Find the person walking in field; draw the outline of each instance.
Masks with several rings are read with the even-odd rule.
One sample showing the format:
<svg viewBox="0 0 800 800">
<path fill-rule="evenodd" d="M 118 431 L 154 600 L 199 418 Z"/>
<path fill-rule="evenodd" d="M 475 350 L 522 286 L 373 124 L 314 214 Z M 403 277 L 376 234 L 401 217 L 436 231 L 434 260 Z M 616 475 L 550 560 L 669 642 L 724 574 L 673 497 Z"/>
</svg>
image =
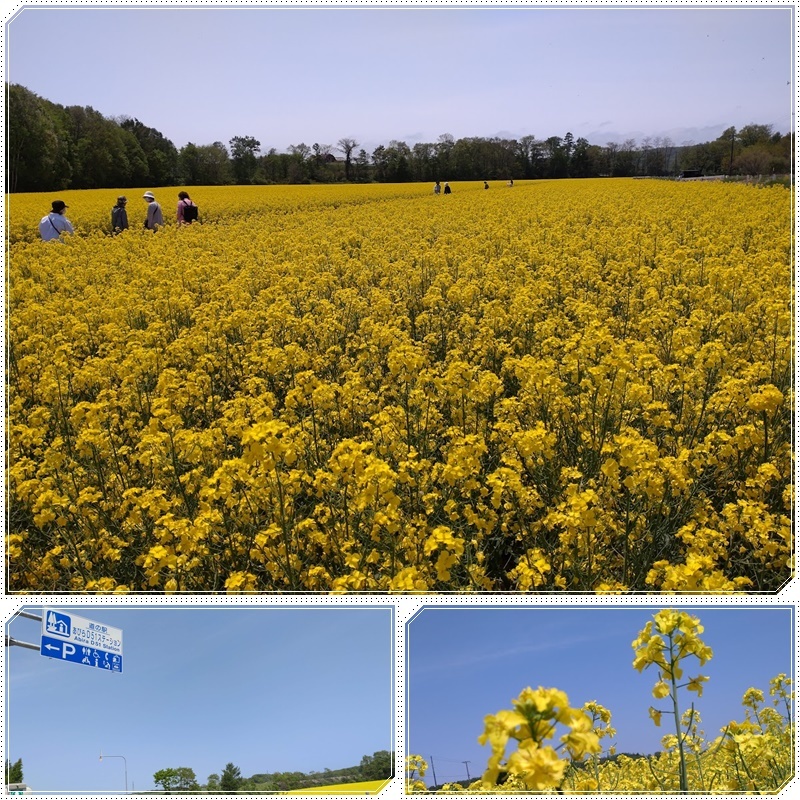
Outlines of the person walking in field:
<svg viewBox="0 0 800 800">
<path fill-rule="evenodd" d="M 433 190 L 434 195 L 439 195 L 441 191 L 441 186 L 439 181 L 436 181 Z"/>
<path fill-rule="evenodd" d="M 448 182 L 444 182 L 444 194 L 451 194 L 451 188 Z"/>
<path fill-rule="evenodd" d="M 179 225 L 184 224 L 190 224 L 198 219 L 198 208 L 191 199 L 189 195 L 186 191 L 181 191 L 178 195 L 179 201 L 177 205 L 177 221 Z"/>
<path fill-rule="evenodd" d="M 73 234 L 74 230 L 72 224 L 64 215 L 67 205 L 62 200 L 55 200 L 51 202 L 52 211 L 42 218 L 39 224 L 39 231 L 43 241 L 56 241 L 63 242 L 60 236 L 64 233 Z"/>
<path fill-rule="evenodd" d="M 129 225 L 126 207 L 127 199 L 125 196 L 118 197 L 116 205 L 111 208 L 111 222 L 112 234 L 117 234 L 124 230 L 128 229 Z"/>
<path fill-rule="evenodd" d="M 143 198 L 148 202 L 147 215 L 144 224 L 144 228 L 155 231 L 164 224 L 163 219 L 163 213 L 160 204 L 156 201 L 152 192 L 149 191 L 144 193 Z"/>
</svg>

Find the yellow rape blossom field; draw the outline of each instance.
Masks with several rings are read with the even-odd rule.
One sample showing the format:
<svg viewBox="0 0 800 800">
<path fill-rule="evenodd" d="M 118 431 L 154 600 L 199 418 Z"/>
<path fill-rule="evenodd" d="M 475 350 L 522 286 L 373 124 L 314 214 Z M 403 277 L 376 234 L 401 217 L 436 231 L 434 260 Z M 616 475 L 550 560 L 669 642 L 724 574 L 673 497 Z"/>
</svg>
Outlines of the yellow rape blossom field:
<svg viewBox="0 0 800 800">
<path fill-rule="evenodd" d="M 289 790 L 285 794 L 308 794 L 325 795 L 348 794 L 378 794 L 387 784 L 387 780 L 378 780 L 374 781 L 363 782 L 322 786 L 312 788 Z"/>
<path fill-rule="evenodd" d="M 116 191 L 63 192 L 76 233 L 63 244 L 39 242 L 35 226 L 53 198 L 43 195 L 7 196 L 7 569 L 9 590 L 111 592 L 392 591 L 770 592 L 791 576 L 792 194 L 782 187 L 617 179 L 518 183 L 513 187 L 454 184 L 452 196 L 434 196 L 427 185 L 192 188 L 203 224 L 179 227 L 170 220 L 174 190 L 156 190 L 169 223 L 156 234 L 140 229 L 135 191 L 128 189 L 131 229 L 116 237 L 106 235 Z"/>
</svg>

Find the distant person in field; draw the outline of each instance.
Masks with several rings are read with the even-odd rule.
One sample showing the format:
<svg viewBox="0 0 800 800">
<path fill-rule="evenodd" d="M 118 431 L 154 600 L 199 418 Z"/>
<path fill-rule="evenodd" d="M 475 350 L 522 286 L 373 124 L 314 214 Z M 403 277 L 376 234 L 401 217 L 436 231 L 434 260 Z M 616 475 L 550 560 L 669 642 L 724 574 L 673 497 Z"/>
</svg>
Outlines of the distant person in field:
<svg viewBox="0 0 800 800">
<path fill-rule="evenodd" d="M 508 184 L 509 188 L 510 188 L 514 186 L 514 182 L 513 179 L 509 179 Z"/>
<path fill-rule="evenodd" d="M 444 182 L 444 194 L 451 194 L 451 188 L 448 182 Z"/>
<path fill-rule="evenodd" d="M 61 235 L 64 233 L 74 234 L 74 230 L 72 224 L 64 215 L 67 205 L 62 200 L 55 200 L 51 202 L 52 211 L 42 218 L 39 224 L 39 231 L 43 241 L 57 241 L 62 242 Z"/>
<path fill-rule="evenodd" d="M 198 219 L 198 208 L 191 199 L 189 195 L 186 191 L 181 191 L 178 195 L 179 201 L 177 205 L 177 221 L 179 225 L 184 224 L 190 224 Z"/>
<path fill-rule="evenodd" d="M 488 189 L 490 188 L 488 182 L 486 181 L 484 181 L 484 189 Z"/>
<path fill-rule="evenodd" d="M 439 195 L 441 191 L 441 186 L 439 181 L 436 181 L 433 190 L 434 195 Z"/>
<path fill-rule="evenodd" d="M 158 227 L 163 226 L 163 213 L 160 204 L 156 201 L 152 192 L 148 191 L 142 196 L 148 204 L 146 218 L 144 222 L 144 228 L 155 231 Z"/>
<path fill-rule="evenodd" d="M 127 198 L 123 196 L 118 197 L 116 205 L 111 208 L 111 223 L 112 233 L 116 234 L 124 230 L 128 229 L 129 225 L 127 211 L 126 207 L 127 203 Z"/>
</svg>

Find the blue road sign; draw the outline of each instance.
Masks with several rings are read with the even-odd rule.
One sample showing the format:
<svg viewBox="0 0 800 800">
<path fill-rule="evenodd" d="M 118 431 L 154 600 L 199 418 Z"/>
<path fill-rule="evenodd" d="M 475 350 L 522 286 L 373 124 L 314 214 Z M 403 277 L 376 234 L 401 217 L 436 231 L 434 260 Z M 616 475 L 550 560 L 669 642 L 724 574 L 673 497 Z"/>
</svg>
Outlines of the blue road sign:
<svg viewBox="0 0 800 800">
<path fill-rule="evenodd" d="M 122 630 L 66 612 L 43 608 L 42 633 L 40 645 L 40 654 L 46 657 L 58 659 L 118 673 L 122 673 Z"/>
<path fill-rule="evenodd" d="M 122 673 L 122 656 L 96 648 L 74 644 L 69 642 L 42 636 L 40 648 L 42 655 L 115 672 Z"/>
</svg>

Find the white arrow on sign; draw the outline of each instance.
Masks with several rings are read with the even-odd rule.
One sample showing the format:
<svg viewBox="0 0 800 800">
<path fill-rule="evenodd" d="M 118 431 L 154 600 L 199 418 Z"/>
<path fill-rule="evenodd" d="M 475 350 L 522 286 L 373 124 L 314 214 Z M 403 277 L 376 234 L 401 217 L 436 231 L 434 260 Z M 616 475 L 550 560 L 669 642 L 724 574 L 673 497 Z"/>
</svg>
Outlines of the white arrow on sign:
<svg viewBox="0 0 800 800">
<path fill-rule="evenodd" d="M 59 651 L 60 647 L 47 644 L 46 646 L 45 644 L 45 649 L 50 650 L 54 650 Z"/>
</svg>

